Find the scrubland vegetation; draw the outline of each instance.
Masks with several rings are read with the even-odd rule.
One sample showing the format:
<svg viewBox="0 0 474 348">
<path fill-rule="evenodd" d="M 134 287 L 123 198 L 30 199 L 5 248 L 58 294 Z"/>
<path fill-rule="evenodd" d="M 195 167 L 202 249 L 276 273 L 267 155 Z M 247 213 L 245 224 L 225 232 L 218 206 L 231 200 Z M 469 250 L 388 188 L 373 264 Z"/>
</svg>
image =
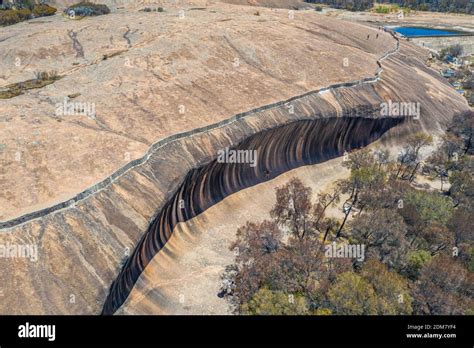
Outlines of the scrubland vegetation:
<svg viewBox="0 0 474 348">
<path fill-rule="evenodd" d="M 8 85 L 0 91 L 0 99 L 9 99 L 22 94 L 27 90 L 41 88 L 48 85 L 53 83 L 60 78 L 56 71 L 52 71 L 50 72 L 34 72 L 35 78 L 29 80 Z"/>
<path fill-rule="evenodd" d="M 106 5 L 93 3 L 91 2 L 83 1 L 68 7 L 64 11 L 65 14 L 73 18 L 77 17 L 96 16 L 108 14 L 110 13 L 110 9 Z"/>
<path fill-rule="evenodd" d="M 235 255 L 235 262 L 228 266 L 222 277 L 221 295 L 228 299 L 237 314 L 311 314 L 315 315 L 344 314 L 364 315 L 373 314 L 474 314 L 474 252 L 473 243 L 474 149 L 473 144 L 474 112 L 464 112 L 454 118 L 441 142 L 427 158 L 422 158 L 423 149 L 433 145 L 433 138 L 423 133 L 417 133 L 409 137 L 406 144 L 395 160 L 385 151 L 357 150 L 349 153 L 344 165 L 351 170 L 349 178 L 337 182 L 331 192 L 320 193 L 315 202 L 311 201 L 311 190 L 295 178 L 276 190 L 276 202 L 270 213 L 270 221 L 248 222 L 237 230 L 237 238 L 231 248 Z M 355 258 L 328 256 L 327 249 L 331 244 L 364 246 L 363 258 Z M 331 208 L 343 206 L 338 216 L 330 213 Z"/>
<path fill-rule="evenodd" d="M 50 16 L 55 14 L 57 10 L 49 5 L 43 4 L 38 4 L 33 1 L 29 0 L 17 0 L 16 2 L 0 5 L 0 26 L 12 25 L 26 20 L 35 18 L 39 17 Z"/>
</svg>

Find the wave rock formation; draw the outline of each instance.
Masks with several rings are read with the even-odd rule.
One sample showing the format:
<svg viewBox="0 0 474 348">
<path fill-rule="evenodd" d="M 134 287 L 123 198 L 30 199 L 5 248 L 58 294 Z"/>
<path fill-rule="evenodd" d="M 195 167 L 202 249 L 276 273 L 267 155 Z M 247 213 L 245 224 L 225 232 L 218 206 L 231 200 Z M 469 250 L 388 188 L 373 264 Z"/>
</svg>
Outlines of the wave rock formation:
<svg viewBox="0 0 474 348">
<path fill-rule="evenodd" d="M 103 309 L 103 314 L 113 314 L 124 302 L 138 278 L 150 261 L 169 239 L 176 225 L 180 222 L 188 221 L 231 194 L 243 189 L 273 178 L 282 173 L 300 166 L 314 164 L 340 156 L 346 151 L 365 146 L 378 138 L 389 129 L 401 123 L 404 118 L 388 118 L 378 119 L 377 118 L 329 118 L 314 120 L 302 120 L 261 132 L 251 136 L 229 151 L 244 151 L 255 151 L 257 160 L 255 166 L 251 163 L 221 163 L 216 159 L 201 167 L 189 171 L 179 189 L 162 208 L 149 227 L 113 284 Z"/>
<path fill-rule="evenodd" d="M 0 202 L 11 202 L 0 213 L 3 221 L 0 233 L 0 245 L 32 244 L 38 246 L 38 261 L 0 258 L 1 314 L 108 314 L 112 314 L 123 302 L 134 282 L 152 257 L 166 242 L 176 224 L 198 214 L 233 192 L 269 179 L 293 167 L 324 161 L 352 148 L 363 146 L 380 137 L 382 141 L 397 143 L 404 135 L 420 130 L 437 133 L 455 113 L 468 109 L 466 101 L 425 63 L 427 52 L 403 40 L 395 53 L 397 42 L 384 32 L 378 39 L 366 40 L 368 32 L 374 38 L 376 29 L 301 12 L 292 23 L 285 14 L 262 9 L 260 18 L 217 3 L 209 26 L 211 13 L 189 10 L 185 21 L 163 15 L 163 25 L 144 29 L 143 13 L 116 13 L 91 20 L 70 23 L 57 16 L 44 23 L 35 24 L 36 37 L 23 30 L 34 26 L 22 23 L 5 29 L 6 36 L 0 39 L 1 52 L 19 53 L 11 38 L 39 41 L 45 32 L 72 28 L 83 46 L 84 57 L 77 57 L 66 34 L 50 52 L 66 52 L 54 64 L 66 76 L 43 90 L 1 102 L 2 115 L 15 115 L 19 106 L 27 106 L 31 117 L 2 116 L 0 121 L 19 126 L 5 137 L 6 146 L 13 148 L 17 135 L 26 132 L 25 121 L 42 128 L 42 134 L 35 135 L 40 140 L 25 157 L 31 161 L 10 161 L 1 167 L 5 174 Z M 81 94 L 96 101 L 99 112 L 95 121 L 72 117 L 61 121 L 45 117 L 53 112 L 54 102 L 63 100 L 65 91 L 72 94 L 79 85 Z M 380 116 L 380 103 L 388 102 L 419 102 L 422 106 L 420 120 L 385 117 Z M 257 167 L 215 162 L 217 151 L 226 148 L 257 150 Z M 55 188 L 69 198 L 89 187 L 86 195 L 51 211 L 44 210 L 47 194 L 60 202 L 65 198 L 54 195 Z M 144 158 L 112 178 L 111 174 L 122 166 L 123 150 L 130 148 L 139 153 L 128 161 Z M 121 33 L 117 33 L 117 21 L 129 24 L 130 47 L 122 48 Z M 28 218 L 15 222 L 7 217 L 14 216 L 20 202 L 37 202 L 39 210 L 26 203 L 20 214 Z M 27 70 L 21 69 L 18 76 L 5 76 L 9 83 L 28 79 Z M 184 99 L 188 111 L 178 122 L 175 112 Z M 46 64 L 41 55 L 45 51 L 38 48 L 32 64 Z M 350 57 L 350 70 L 341 68 L 342 57 Z M 41 192 L 30 190 L 29 182 L 40 182 Z M 136 66 L 123 71 L 123 56 Z M 138 86 L 148 86 L 153 99 L 147 99 L 148 88 L 139 88 L 143 94 L 135 95 Z M 242 67 L 233 70 L 232 62 L 237 54 Z M 1 59 L 1 71 L 9 71 L 8 59 Z M 118 45 L 108 53 L 98 50 L 109 45 Z M 106 177 L 106 184 L 97 188 L 85 183 L 100 183 Z M 169 141 L 154 145 L 155 141 L 168 137 Z M 243 117 L 232 116 L 250 109 Z M 339 88 L 323 89 L 334 84 L 340 84 Z M 87 42 L 84 32 L 95 39 Z M 73 139 L 77 131 L 82 138 Z M 198 42 L 199 49 L 189 44 Z M 324 70 L 317 64 L 327 64 Z"/>
</svg>

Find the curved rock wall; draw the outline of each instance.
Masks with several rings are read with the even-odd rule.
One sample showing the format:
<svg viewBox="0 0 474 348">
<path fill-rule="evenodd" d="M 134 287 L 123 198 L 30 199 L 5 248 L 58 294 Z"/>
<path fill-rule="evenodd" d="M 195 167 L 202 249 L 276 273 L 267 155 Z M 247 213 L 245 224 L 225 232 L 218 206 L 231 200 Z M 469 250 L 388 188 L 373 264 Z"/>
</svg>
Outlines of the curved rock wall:
<svg viewBox="0 0 474 348">
<path fill-rule="evenodd" d="M 109 295 L 104 305 L 103 314 L 113 314 L 124 302 L 138 278 L 150 261 L 168 240 L 177 224 L 191 219 L 231 194 L 275 177 L 296 167 L 318 163 L 342 155 L 345 151 L 365 146 L 378 138 L 389 129 L 401 123 L 403 118 L 368 119 L 364 118 L 329 118 L 316 120 L 298 121 L 255 134 L 228 151 L 254 151 L 256 163 L 230 163 L 220 162 L 216 159 L 205 165 L 190 171 L 176 192 L 160 211 L 128 260 L 117 278 L 112 285 Z"/>
</svg>

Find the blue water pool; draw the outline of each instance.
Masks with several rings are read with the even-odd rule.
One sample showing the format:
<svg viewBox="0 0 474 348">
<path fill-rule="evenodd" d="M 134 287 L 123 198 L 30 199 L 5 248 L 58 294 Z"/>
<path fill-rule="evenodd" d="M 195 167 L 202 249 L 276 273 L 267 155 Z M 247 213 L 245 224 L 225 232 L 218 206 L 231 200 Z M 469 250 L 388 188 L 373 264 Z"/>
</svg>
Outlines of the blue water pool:
<svg viewBox="0 0 474 348">
<path fill-rule="evenodd" d="M 398 27 L 393 29 L 396 32 L 406 37 L 420 37 L 443 36 L 455 36 L 466 35 L 466 33 L 464 32 L 452 30 L 445 30 L 428 28 L 420 27 Z"/>
</svg>

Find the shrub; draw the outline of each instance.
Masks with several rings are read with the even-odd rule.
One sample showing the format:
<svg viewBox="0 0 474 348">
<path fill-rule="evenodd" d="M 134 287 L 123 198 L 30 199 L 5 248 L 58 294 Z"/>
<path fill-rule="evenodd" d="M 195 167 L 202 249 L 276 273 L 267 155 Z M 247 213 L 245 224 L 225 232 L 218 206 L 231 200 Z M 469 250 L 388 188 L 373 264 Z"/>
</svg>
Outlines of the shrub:
<svg viewBox="0 0 474 348">
<path fill-rule="evenodd" d="M 17 14 L 21 21 L 27 20 L 27 19 L 31 18 L 32 12 L 28 9 L 24 8 L 26 9 L 22 9 L 16 10 L 16 14 Z"/>
<path fill-rule="evenodd" d="M 388 14 L 391 10 L 389 6 L 379 6 L 375 8 L 375 12 L 378 13 Z"/>
<path fill-rule="evenodd" d="M 453 205 L 449 198 L 436 193 L 412 190 L 406 193 L 405 197 L 405 201 L 407 204 L 407 208 L 401 211 L 402 215 L 408 210 L 412 210 L 421 221 L 418 223 L 427 224 L 434 224 L 432 223 L 446 224 L 451 216 L 452 215 Z M 406 216 L 404 216 L 405 220 Z"/>
<path fill-rule="evenodd" d="M 40 4 L 42 5 L 38 5 L 34 6 L 33 10 L 33 14 L 37 17 L 50 16 L 55 14 L 57 10 L 56 8 L 49 6 L 45 4 Z"/>
<path fill-rule="evenodd" d="M 78 16 L 82 17 L 87 16 L 96 16 L 108 14 L 110 13 L 110 9 L 106 5 L 102 4 L 97 4 L 89 2 L 81 2 L 71 6 L 65 9 L 64 12 L 66 15 L 73 16 Z"/>
<path fill-rule="evenodd" d="M 164 12 L 164 8 L 162 7 L 160 7 L 153 9 L 149 7 L 146 7 L 143 9 L 139 11 L 148 12 Z"/>
<path fill-rule="evenodd" d="M 318 308 L 311 313 L 314 315 L 332 315 L 332 313 L 331 309 L 325 308 Z"/>
<path fill-rule="evenodd" d="M 468 89 L 474 89 L 474 75 L 470 75 L 472 76 L 466 77 L 468 78 L 464 81 L 462 83 L 463 88 Z"/>
<path fill-rule="evenodd" d="M 446 60 L 446 59 L 449 55 L 453 57 L 458 57 L 462 55 L 463 53 L 463 48 L 461 45 L 457 44 L 455 44 L 441 50 L 439 55 L 441 60 Z"/>
<path fill-rule="evenodd" d="M 32 0 L 16 0 L 11 4 L 12 6 L 13 7 L 17 9 L 29 9 L 29 10 L 33 9 L 34 5 L 34 1 Z"/>
<path fill-rule="evenodd" d="M 12 9 L 12 4 L 10 3 L 3 3 L 5 4 L 0 4 L 0 11 L 3 11 Z"/>
<path fill-rule="evenodd" d="M 422 11 L 429 11 L 429 7 L 428 4 L 420 4 L 419 6 L 419 10 Z"/>
<path fill-rule="evenodd" d="M 58 77 L 58 75 L 56 71 L 52 71 L 48 72 L 44 71 L 35 71 L 34 73 L 36 80 L 56 80 Z"/>
<path fill-rule="evenodd" d="M 294 295 L 293 301 L 289 301 L 289 295 L 281 291 L 273 291 L 263 288 L 256 293 L 248 303 L 243 304 L 242 309 L 242 314 L 253 315 L 301 315 L 308 314 L 308 308 L 305 299 L 299 295 Z"/>
<path fill-rule="evenodd" d="M 56 71 L 44 72 L 34 71 L 35 78 L 33 79 L 20 82 L 9 85 L 4 88 L 6 89 L 0 92 L 0 99 L 9 99 L 22 94 L 27 90 L 41 88 L 48 85 L 53 83 L 60 78 Z"/>
<path fill-rule="evenodd" d="M 407 258 L 408 263 L 405 272 L 410 279 L 417 279 L 419 275 L 419 272 L 423 266 L 431 260 L 432 256 L 428 251 L 424 250 L 420 250 L 416 251 L 410 252 Z"/>
<path fill-rule="evenodd" d="M 3 10 L 5 11 L 0 11 L 0 25 L 11 25 L 22 21 L 22 20 L 15 10 Z"/>
<path fill-rule="evenodd" d="M 469 260 L 468 267 L 469 272 L 474 272 L 474 247 L 471 247 L 470 250 Z"/>
<path fill-rule="evenodd" d="M 337 276 L 336 282 L 328 289 L 327 295 L 333 314 L 346 315 L 370 315 L 377 314 L 377 298 L 372 285 L 360 276 L 352 272 L 346 272 Z"/>
<path fill-rule="evenodd" d="M 31 2 L 27 1 L 19 1 L 14 4 L 14 6 L 11 4 L 2 5 L 0 8 L 0 25 L 10 25 L 33 18 L 38 17 L 54 15 L 56 9 L 47 5 L 35 5 Z"/>
<path fill-rule="evenodd" d="M 463 47 L 459 44 L 455 44 L 448 47 L 448 52 L 454 57 L 458 57 L 462 55 L 463 53 Z"/>
</svg>

